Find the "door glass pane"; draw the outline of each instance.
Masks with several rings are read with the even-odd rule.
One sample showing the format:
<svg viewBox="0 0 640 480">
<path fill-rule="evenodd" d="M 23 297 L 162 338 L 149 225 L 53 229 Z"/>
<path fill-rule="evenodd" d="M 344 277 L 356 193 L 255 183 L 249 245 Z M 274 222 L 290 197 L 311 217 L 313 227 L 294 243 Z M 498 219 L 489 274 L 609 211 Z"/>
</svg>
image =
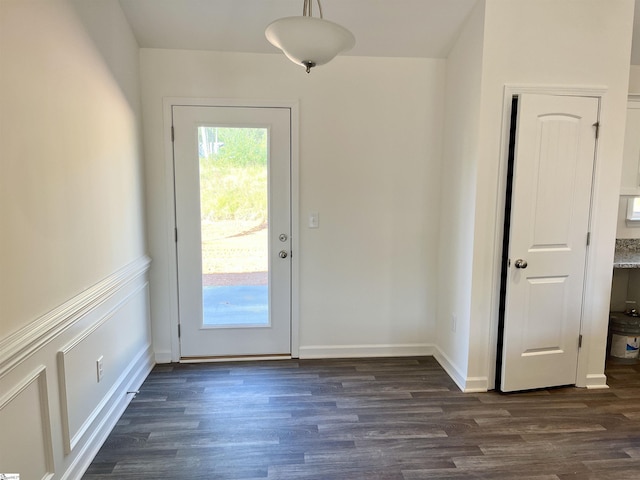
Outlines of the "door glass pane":
<svg viewBox="0 0 640 480">
<path fill-rule="evenodd" d="M 200 182 L 202 257 L 203 325 L 213 327 L 264 326 L 269 325 L 268 296 L 268 186 L 267 179 L 268 133 L 267 128 L 235 128 L 208 126 L 201 126 L 198 130 Z"/>
</svg>

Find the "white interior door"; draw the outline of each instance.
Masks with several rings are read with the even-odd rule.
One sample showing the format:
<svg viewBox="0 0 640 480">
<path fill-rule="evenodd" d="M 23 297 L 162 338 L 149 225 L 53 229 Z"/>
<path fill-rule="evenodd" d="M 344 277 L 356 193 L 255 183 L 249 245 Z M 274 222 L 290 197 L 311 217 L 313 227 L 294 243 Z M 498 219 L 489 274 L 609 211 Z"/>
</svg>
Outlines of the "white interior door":
<svg viewBox="0 0 640 480">
<path fill-rule="evenodd" d="M 288 355 L 291 351 L 291 198 L 290 176 L 291 156 L 291 113 L 289 108 L 173 106 L 175 198 L 177 234 L 178 281 L 181 358 L 268 355 Z"/>
<path fill-rule="evenodd" d="M 517 126 L 507 275 L 501 384 L 502 392 L 575 384 L 581 323 L 595 146 L 599 104 L 597 98 L 525 94 L 520 97 Z"/>
</svg>

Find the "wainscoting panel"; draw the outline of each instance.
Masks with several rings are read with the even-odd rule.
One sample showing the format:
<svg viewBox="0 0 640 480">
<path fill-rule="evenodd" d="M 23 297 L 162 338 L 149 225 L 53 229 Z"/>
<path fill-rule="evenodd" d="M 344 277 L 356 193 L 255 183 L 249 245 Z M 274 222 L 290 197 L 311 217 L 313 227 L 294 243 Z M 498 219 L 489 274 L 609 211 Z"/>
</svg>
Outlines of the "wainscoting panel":
<svg viewBox="0 0 640 480">
<path fill-rule="evenodd" d="M 133 396 L 129 393 L 141 385 L 154 364 L 150 332 L 148 272 L 149 259 L 143 256 L 6 338 L 0 339 L 0 472 L 19 473 L 21 478 L 43 480 L 73 480 L 80 478 Z M 103 372 L 99 382 L 96 363 L 97 358 L 102 358 Z"/>
<path fill-rule="evenodd" d="M 54 473 L 53 448 L 47 391 L 46 368 L 41 366 L 7 394 L 0 399 L 0 472 L 7 473 L 20 473 L 22 478 L 39 479 L 50 479 Z M 26 450 L 18 447 L 29 444 L 30 448 Z"/>
<path fill-rule="evenodd" d="M 65 451 L 69 453 L 88 429 L 104 407 L 105 402 L 114 395 L 122 380 L 122 373 L 128 372 L 131 368 L 129 361 L 137 358 L 140 353 L 140 339 L 148 338 L 147 326 L 140 322 L 131 322 L 132 319 L 145 317 L 148 302 L 145 283 L 137 287 L 123 300 L 117 304 L 103 317 L 91 327 L 75 338 L 59 352 L 59 359 L 63 424 L 65 436 Z M 98 379 L 98 362 L 101 362 L 101 373 Z"/>
</svg>

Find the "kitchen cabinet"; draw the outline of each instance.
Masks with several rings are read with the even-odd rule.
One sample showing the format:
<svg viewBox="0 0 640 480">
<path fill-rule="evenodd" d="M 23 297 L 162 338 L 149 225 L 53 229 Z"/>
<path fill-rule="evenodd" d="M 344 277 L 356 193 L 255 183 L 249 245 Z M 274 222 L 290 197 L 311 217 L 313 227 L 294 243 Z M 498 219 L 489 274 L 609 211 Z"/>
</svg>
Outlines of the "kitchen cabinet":
<svg viewBox="0 0 640 480">
<path fill-rule="evenodd" d="M 627 195 L 636 196 L 640 195 L 640 95 L 629 95 L 627 114 L 623 160 L 623 167 L 621 181 L 621 195 Z"/>
</svg>

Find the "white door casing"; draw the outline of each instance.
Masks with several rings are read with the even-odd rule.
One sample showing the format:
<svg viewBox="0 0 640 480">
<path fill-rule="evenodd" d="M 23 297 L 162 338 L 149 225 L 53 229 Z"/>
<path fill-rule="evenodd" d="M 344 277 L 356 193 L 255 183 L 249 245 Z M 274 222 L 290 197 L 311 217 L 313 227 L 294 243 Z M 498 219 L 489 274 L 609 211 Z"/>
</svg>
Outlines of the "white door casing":
<svg viewBox="0 0 640 480">
<path fill-rule="evenodd" d="M 524 94 L 520 96 L 516 139 L 508 266 L 507 275 L 501 390 L 515 391 L 576 383 L 579 339 L 581 324 L 593 171 L 599 102 L 597 98 L 587 97 Z M 515 266 L 521 259 L 520 268 Z"/>
<path fill-rule="evenodd" d="M 188 105 L 173 105 L 172 112 L 174 135 L 174 174 L 176 205 L 177 248 L 180 337 L 180 354 L 181 358 L 233 356 L 286 355 L 291 354 L 291 251 L 292 247 L 291 208 L 291 157 L 292 147 L 291 124 L 291 108 L 282 108 Z M 197 128 L 204 125 L 232 127 L 263 127 L 269 130 L 269 151 L 268 156 L 269 186 L 269 325 L 260 327 L 209 328 L 203 323 L 199 180 Z M 277 255 L 282 249 L 290 254 L 285 259 Z M 284 233 L 288 239 L 283 243 L 278 237 Z"/>
</svg>

